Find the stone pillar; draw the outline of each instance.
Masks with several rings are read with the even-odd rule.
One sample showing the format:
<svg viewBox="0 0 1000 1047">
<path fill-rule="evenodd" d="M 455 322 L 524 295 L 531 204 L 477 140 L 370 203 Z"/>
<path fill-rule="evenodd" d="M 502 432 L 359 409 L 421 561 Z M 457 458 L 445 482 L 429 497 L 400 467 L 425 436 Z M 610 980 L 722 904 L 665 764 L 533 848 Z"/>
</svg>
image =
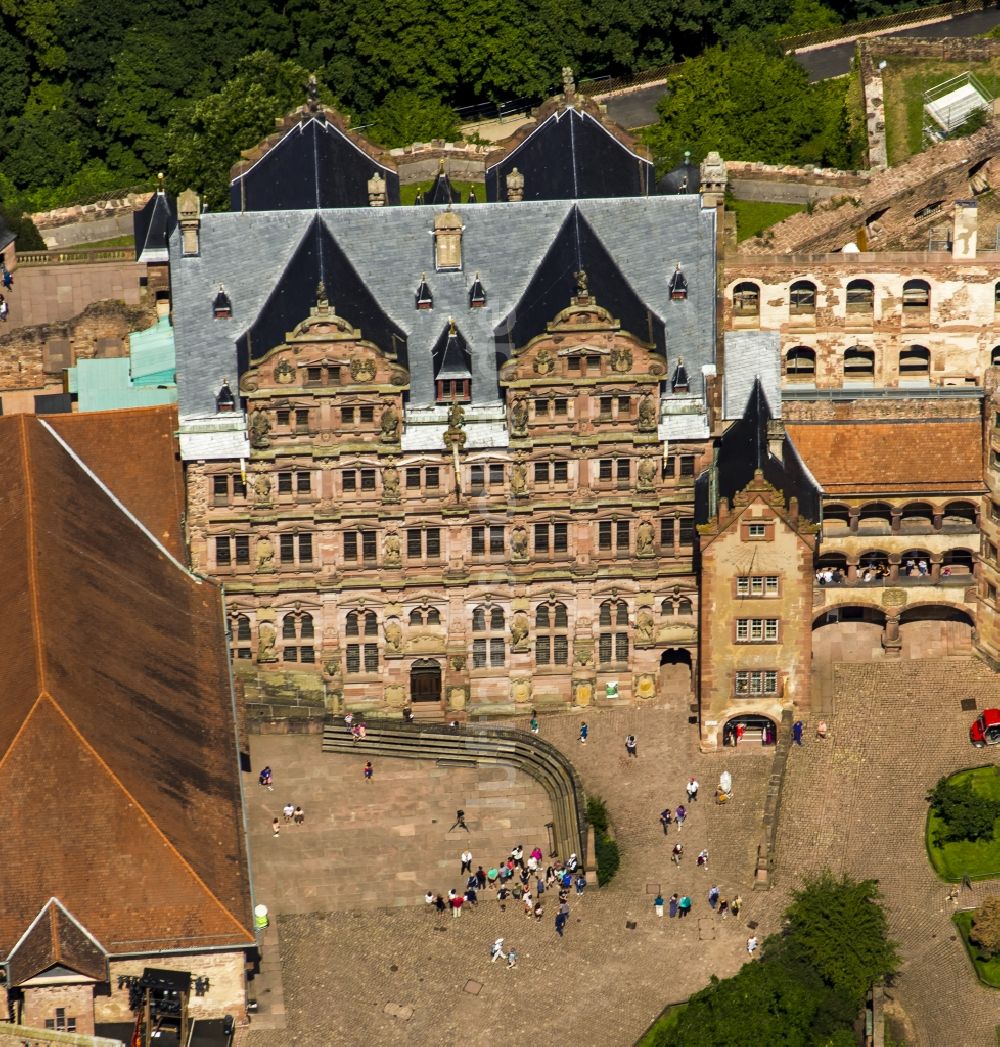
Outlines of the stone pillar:
<svg viewBox="0 0 1000 1047">
<path fill-rule="evenodd" d="M 852 559 L 847 560 L 847 579 L 849 583 L 857 582 L 857 577 L 858 561 L 856 557 Z"/>
<path fill-rule="evenodd" d="M 849 515 L 849 519 L 848 523 L 850 531 L 857 534 L 860 514 L 860 507 L 849 507 L 848 511 Z"/>
<path fill-rule="evenodd" d="M 893 554 L 889 556 L 889 562 L 890 580 L 897 581 L 900 576 L 900 556 L 897 554 Z"/>
<path fill-rule="evenodd" d="M 940 578 L 942 554 L 932 554 L 929 562 L 930 576 L 932 582 L 937 582 Z"/>
<path fill-rule="evenodd" d="M 883 630 L 882 639 L 882 645 L 886 655 L 896 657 L 900 655 L 902 643 L 899 630 L 900 620 L 898 615 L 887 615 L 886 624 Z"/>
<path fill-rule="evenodd" d="M 934 510 L 932 518 L 932 523 L 935 530 L 940 531 L 943 525 L 943 511 L 939 510 Z"/>
<path fill-rule="evenodd" d="M 900 532 L 901 522 L 901 510 L 893 508 L 891 512 L 891 521 L 890 526 L 892 534 L 897 534 Z"/>
<path fill-rule="evenodd" d="M 177 203 L 178 223 L 181 229 L 182 237 L 182 256 L 196 256 L 200 254 L 200 224 L 201 202 L 199 197 L 192 189 L 187 189 L 178 196 Z"/>
</svg>

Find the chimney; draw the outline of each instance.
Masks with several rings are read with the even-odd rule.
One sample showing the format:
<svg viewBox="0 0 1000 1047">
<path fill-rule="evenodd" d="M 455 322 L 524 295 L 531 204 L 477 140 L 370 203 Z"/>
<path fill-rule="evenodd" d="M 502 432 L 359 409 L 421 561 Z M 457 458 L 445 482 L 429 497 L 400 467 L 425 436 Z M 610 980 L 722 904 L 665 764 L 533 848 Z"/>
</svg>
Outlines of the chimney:
<svg viewBox="0 0 1000 1047">
<path fill-rule="evenodd" d="M 700 165 L 700 191 L 702 195 L 702 205 L 706 208 L 714 208 L 723 202 L 728 181 L 728 173 L 724 162 L 717 151 L 710 151 Z"/>
<path fill-rule="evenodd" d="M 180 194 L 177 200 L 178 222 L 181 228 L 182 240 L 182 256 L 198 256 L 200 252 L 200 224 L 201 204 L 199 196 L 192 189 L 187 189 Z"/>
<path fill-rule="evenodd" d="M 506 176 L 506 185 L 508 202 L 519 202 L 523 200 L 524 196 L 524 177 L 515 166 Z"/>
<path fill-rule="evenodd" d="M 369 203 L 371 207 L 380 207 L 385 206 L 386 200 L 386 180 L 377 170 L 367 182 Z"/>
<path fill-rule="evenodd" d="M 464 227 L 459 216 L 449 209 L 437 215 L 434 221 L 434 233 L 435 267 L 438 271 L 447 270 L 462 270 L 462 235 Z"/>
<path fill-rule="evenodd" d="M 975 259 L 977 252 L 978 213 L 977 203 L 974 199 L 956 201 L 954 207 L 952 245 L 952 259 Z"/>
<path fill-rule="evenodd" d="M 767 434 L 768 452 L 770 456 L 779 462 L 783 462 L 783 447 L 785 436 L 785 428 L 782 419 L 770 419 L 767 423 Z"/>
</svg>

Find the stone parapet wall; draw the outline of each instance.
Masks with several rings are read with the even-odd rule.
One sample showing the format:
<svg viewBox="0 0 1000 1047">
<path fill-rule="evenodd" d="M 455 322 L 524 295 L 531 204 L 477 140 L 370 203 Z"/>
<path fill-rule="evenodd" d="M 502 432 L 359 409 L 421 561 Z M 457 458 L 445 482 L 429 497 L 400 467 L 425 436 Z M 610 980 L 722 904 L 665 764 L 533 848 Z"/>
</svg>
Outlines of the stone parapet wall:
<svg viewBox="0 0 1000 1047">
<path fill-rule="evenodd" d="M 987 61 L 1000 55 L 1000 40 L 962 37 L 954 38 L 930 39 L 911 37 L 889 37 L 872 38 L 861 43 L 861 49 L 872 53 L 880 59 L 895 56 L 930 58 L 946 61 L 959 61 L 973 63 Z"/>
<path fill-rule="evenodd" d="M 439 170 L 440 162 L 444 161 L 449 178 L 463 181 L 480 182 L 484 181 L 486 156 L 495 145 L 477 145 L 462 142 L 452 143 L 434 141 L 427 143 L 415 143 L 404 148 L 393 149 L 389 152 L 396 164 L 401 186 L 433 180 Z"/>
<path fill-rule="evenodd" d="M 863 420 L 876 421 L 950 419 L 979 419 L 981 410 L 979 398 L 931 399 L 873 398 L 871 399 L 835 400 L 784 401 L 782 411 L 784 420 L 789 423 L 800 421 L 842 421 Z"/>
<path fill-rule="evenodd" d="M 122 215 L 130 216 L 134 212 L 142 209 L 152 196 L 152 192 L 145 193 L 129 193 L 120 197 L 83 204 L 72 205 L 47 211 L 34 213 L 30 217 L 44 237 L 47 232 L 60 226 L 89 222 L 94 222 Z"/>
</svg>

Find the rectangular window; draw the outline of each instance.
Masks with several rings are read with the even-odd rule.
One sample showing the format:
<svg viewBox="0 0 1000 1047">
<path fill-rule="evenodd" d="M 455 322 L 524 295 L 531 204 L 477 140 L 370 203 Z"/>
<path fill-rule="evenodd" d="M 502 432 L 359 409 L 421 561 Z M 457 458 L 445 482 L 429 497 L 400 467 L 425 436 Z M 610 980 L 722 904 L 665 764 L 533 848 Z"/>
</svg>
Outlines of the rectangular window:
<svg viewBox="0 0 1000 1047">
<path fill-rule="evenodd" d="M 297 409 L 295 412 L 295 419 L 296 429 L 300 431 L 308 429 L 309 423 L 309 411 L 306 409 Z"/>
<path fill-rule="evenodd" d="M 601 358 L 598 356 L 586 356 L 586 368 L 588 373 L 594 373 L 599 374 L 601 369 Z"/>
<path fill-rule="evenodd" d="M 663 472 L 664 477 L 674 477 L 676 474 L 676 459 L 674 455 L 669 455 L 665 458 Z"/>
<path fill-rule="evenodd" d="M 775 695 L 778 690 L 776 670 L 746 670 L 735 672 L 735 686 L 736 694 L 746 696 Z"/>
<path fill-rule="evenodd" d="M 556 461 L 553 465 L 553 478 L 554 482 L 566 482 L 568 478 L 568 461 Z"/>
<path fill-rule="evenodd" d="M 566 417 L 568 414 L 568 400 L 564 398 L 558 398 L 554 400 L 555 410 L 555 415 L 558 417 Z"/>
<path fill-rule="evenodd" d="M 665 518 L 660 520 L 660 543 L 661 547 L 671 547 L 674 543 L 674 538 L 675 522 L 673 518 Z"/>
<path fill-rule="evenodd" d="M 346 648 L 346 671 L 350 674 L 355 674 L 360 672 L 360 646 L 356 644 L 349 644 Z"/>
<path fill-rule="evenodd" d="M 470 480 L 472 489 L 478 489 L 484 486 L 484 465 L 472 465 L 470 469 Z"/>
<path fill-rule="evenodd" d="M 536 483 L 548 483 L 550 476 L 550 464 L 547 462 L 534 462 L 534 479 Z"/>
<path fill-rule="evenodd" d="M 279 409 L 276 413 L 276 419 L 278 427 L 287 427 L 290 423 L 290 411 L 287 409 Z"/>
<path fill-rule="evenodd" d="M 374 491 L 376 486 L 376 474 L 374 469 L 362 469 L 360 472 L 360 484 L 361 490 L 368 491 Z"/>
<path fill-rule="evenodd" d="M 567 357 L 567 367 L 570 372 L 579 372 L 581 368 L 581 361 L 579 357 Z"/>
<path fill-rule="evenodd" d="M 440 529 L 436 528 L 429 528 L 426 532 L 426 554 L 428 558 L 439 558 L 441 554 L 441 542 Z"/>
<path fill-rule="evenodd" d="M 599 465 L 599 479 L 602 481 L 610 481 L 613 476 L 613 464 L 611 460 L 600 460 Z"/>
<path fill-rule="evenodd" d="M 422 554 L 422 537 L 420 529 L 407 529 L 406 533 L 407 543 L 407 556 L 411 558 L 419 558 Z"/>
<path fill-rule="evenodd" d="M 439 487 L 439 467 L 427 467 L 425 471 L 425 487 L 433 489 Z"/>
<path fill-rule="evenodd" d="M 292 474 L 289 472 L 283 472 L 278 474 L 278 490 L 279 494 L 292 493 Z"/>
<path fill-rule="evenodd" d="M 225 504 L 229 499 L 229 487 L 228 476 L 224 475 L 215 475 L 213 478 L 213 496 L 216 505 Z"/>
<path fill-rule="evenodd" d="M 612 413 L 613 398 L 609 396 L 602 396 L 599 401 L 599 415 L 601 418 L 608 419 L 611 417 Z"/>
<path fill-rule="evenodd" d="M 296 489 L 298 493 L 311 493 L 311 473 L 307 471 L 303 471 L 296 474 Z"/>
<path fill-rule="evenodd" d="M 360 406 L 360 419 L 361 423 L 372 423 L 374 420 L 374 406 Z"/>
<path fill-rule="evenodd" d="M 749 524 L 747 528 L 748 537 L 753 538 L 762 538 L 766 537 L 766 525 L 762 524 Z"/>
<path fill-rule="evenodd" d="M 568 551 L 568 524 L 564 523 L 557 523 L 553 525 L 553 551 L 557 553 L 564 553 Z"/>
<path fill-rule="evenodd" d="M 505 641 L 501 638 L 491 638 L 489 642 L 490 650 L 490 663 L 491 667 L 502 667 L 505 663 Z"/>
<path fill-rule="evenodd" d="M 765 576 L 765 595 L 773 596 L 777 596 L 779 591 L 779 580 L 778 576 Z"/>
<path fill-rule="evenodd" d="M 778 641 L 779 635 L 779 620 L 775 618 L 738 618 L 737 622 L 736 635 L 737 642 L 746 643 L 773 643 Z"/>
<path fill-rule="evenodd" d="M 609 551 L 612 547 L 612 524 L 609 522 L 599 522 L 599 550 L 604 551 Z"/>
<path fill-rule="evenodd" d="M 750 595 L 750 577 L 739 577 L 737 580 L 737 596 L 746 597 Z"/>
<path fill-rule="evenodd" d="M 992 583 L 986 583 L 986 596 L 989 601 L 995 604 L 997 600 L 997 589 Z"/>
<path fill-rule="evenodd" d="M 619 481 L 628 481 L 630 477 L 630 458 L 617 459 L 616 476 Z"/>
<path fill-rule="evenodd" d="M 534 547 L 536 553 L 548 553 L 549 549 L 549 526 L 546 524 L 534 524 Z"/>
<path fill-rule="evenodd" d="M 353 425 L 355 421 L 355 409 L 352 405 L 351 407 L 342 407 L 340 411 L 341 423 L 349 425 Z"/>
<path fill-rule="evenodd" d="M 416 467 L 409 467 L 406 469 L 405 482 L 407 488 L 412 489 L 420 487 L 420 469 Z"/>
<path fill-rule="evenodd" d="M 226 537 L 215 537 L 215 558 L 217 566 L 229 566 L 232 562 L 230 538 Z"/>
<path fill-rule="evenodd" d="M 534 413 L 536 418 L 542 417 L 543 418 L 548 416 L 549 410 L 549 400 L 540 398 L 533 401 L 533 405 Z"/>
<path fill-rule="evenodd" d="M 375 531 L 362 531 L 362 558 L 364 562 L 374 563 L 377 558 L 377 536 Z"/>
<path fill-rule="evenodd" d="M 568 664 L 568 657 L 569 649 L 568 636 L 559 634 L 555 636 L 553 642 L 553 660 L 556 665 L 564 665 Z"/>
<path fill-rule="evenodd" d="M 766 576 L 742 576 L 737 578 L 737 596 L 746 597 L 759 597 L 763 596 L 772 597 L 779 595 L 779 576 L 773 575 Z"/>
<path fill-rule="evenodd" d="M 619 417 L 627 416 L 630 412 L 631 406 L 631 398 L 628 396 L 618 396 L 618 413 Z"/>
<path fill-rule="evenodd" d="M 235 556 L 236 564 L 245 566 L 250 564 L 250 538 L 246 535 L 235 536 Z"/>
<path fill-rule="evenodd" d="M 623 632 L 614 633 L 615 639 L 615 661 L 622 663 L 627 662 L 629 655 L 629 647 L 628 634 Z"/>
<path fill-rule="evenodd" d="M 343 539 L 344 560 L 356 561 L 358 557 L 358 532 L 350 531 L 344 533 Z"/>
<path fill-rule="evenodd" d="M 344 470 L 342 473 L 342 487 L 345 492 L 354 492 L 357 488 L 357 474 L 355 470 Z"/>
<path fill-rule="evenodd" d="M 311 385 L 317 385 L 322 383 L 323 379 L 323 367 L 307 367 L 307 383 Z"/>
<path fill-rule="evenodd" d="M 682 455 L 680 458 L 680 477 L 694 477 L 695 473 L 695 456 L 691 455 Z"/>
<path fill-rule="evenodd" d="M 626 520 L 616 522 L 616 550 L 619 555 L 627 554 L 629 548 L 630 530 L 630 522 Z"/>
<path fill-rule="evenodd" d="M 536 662 L 539 665 L 546 665 L 550 664 L 551 656 L 551 638 L 547 635 L 537 635 L 535 644 Z"/>
<path fill-rule="evenodd" d="M 501 525 L 496 527 L 490 527 L 490 551 L 493 555 L 505 552 L 504 529 Z"/>
<path fill-rule="evenodd" d="M 312 535 L 307 533 L 298 535 L 298 554 L 300 563 L 311 563 L 313 559 L 313 554 Z"/>
<path fill-rule="evenodd" d="M 503 464 L 489 464 L 489 481 L 491 485 L 502 485 L 504 482 L 504 468 Z"/>
<path fill-rule="evenodd" d="M 294 535 L 288 534 L 282 534 L 280 537 L 280 562 L 284 564 L 294 564 L 295 560 L 294 541 Z"/>
<path fill-rule="evenodd" d="M 486 667 L 487 661 L 487 643 L 486 639 L 477 639 L 473 641 L 473 668 L 482 668 Z"/>
<path fill-rule="evenodd" d="M 378 646 L 375 644 L 364 644 L 364 667 L 366 672 L 376 672 L 379 666 L 378 655 Z"/>
<path fill-rule="evenodd" d="M 485 555 L 485 527 L 473 527 L 471 538 L 471 551 L 473 555 Z"/>
</svg>

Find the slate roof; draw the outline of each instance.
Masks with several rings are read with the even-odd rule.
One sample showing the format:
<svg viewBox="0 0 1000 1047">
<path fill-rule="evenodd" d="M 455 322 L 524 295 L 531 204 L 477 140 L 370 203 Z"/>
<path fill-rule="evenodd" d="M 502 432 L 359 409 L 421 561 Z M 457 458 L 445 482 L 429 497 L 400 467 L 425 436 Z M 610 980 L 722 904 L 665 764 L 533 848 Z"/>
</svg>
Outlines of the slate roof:
<svg viewBox="0 0 1000 1047">
<path fill-rule="evenodd" d="M 781 418 L 781 337 L 778 331 L 749 331 L 725 331 L 724 336 L 723 415 L 725 421 L 742 418 L 755 383 L 759 380 L 773 417 Z"/>
<path fill-rule="evenodd" d="M 108 977 L 107 952 L 54 896 L 48 901 L 29 926 L 8 956 L 8 972 L 10 985 L 19 985 L 56 966 L 64 968 L 99 982 L 106 981 Z"/>
<path fill-rule="evenodd" d="M 283 134 L 244 154 L 248 158 L 236 165 L 231 183 L 231 208 L 234 212 L 356 207 L 368 207 L 368 181 L 377 170 L 386 179 L 386 202 L 391 205 L 400 203 L 399 178 L 396 170 L 375 158 L 376 149 L 337 124 L 339 117 L 321 110 L 313 114 L 303 112 L 300 117 L 289 117 Z"/>
<path fill-rule="evenodd" d="M 499 152 L 488 157 L 485 177 L 487 201 L 507 201 L 506 176 L 515 166 L 524 177 L 524 200 L 558 200 L 637 196 L 646 196 L 654 191 L 655 166 L 631 146 L 631 140 L 620 129 L 607 126 L 582 103 L 557 109 L 546 117 L 543 110 L 538 123 L 522 139 L 519 134 Z"/>
<path fill-rule="evenodd" d="M 133 231 L 137 261 L 143 263 L 160 263 L 168 261 L 168 240 L 177 223 L 175 204 L 163 190 L 154 192 L 142 209 L 133 213 Z"/>
<path fill-rule="evenodd" d="M 786 429 L 828 497 L 881 493 L 960 492 L 984 490 L 982 456 L 982 426 L 977 419 L 945 419 L 883 421 L 853 420 L 846 422 L 789 423 Z"/>
<path fill-rule="evenodd" d="M 101 412 L 66 414 L 46 419 L 50 425 L 132 514 L 136 516 L 178 560 L 185 562 L 187 555 L 182 528 L 185 505 L 184 483 L 175 434 L 178 426 L 176 405 L 166 405 Z"/>
<path fill-rule="evenodd" d="M 463 271 L 435 272 L 432 224 L 439 207 L 361 208 L 315 211 L 204 214 L 201 219 L 200 256 L 182 257 L 177 233 L 171 240 L 172 299 L 177 358 L 180 419 L 214 415 L 214 397 L 222 377 L 242 374 L 248 359 L 259 357 L 279 343 L 308 313 L 321 279 L 336 310 L 384 349 L 395 346 L 399 360 L 411 369 L 411 405 L 426 406 L 434 401 L 432 350 L 449 315 L 455 317 L 471 354 L 473 402 L 497 401 L 497 354 L 511 355 L 504 338 L 509 324 L 520 342 L 542 331 L 575 292 L 574 271 L 586 268 L 592 293 L 637 336 L 658 341 L 669 357 L 683 356 L 692 380 L 692 395 L 702 393 L 702 366 L 714 363 L 715 212 L 702 209 L 699 197 L 647 197 L 643 198 L 463 205 L 453 208 L 463 221 Z M 671 302 L 667 284 L 679 260 L 690 285 L 687 299 Z M 210 306 L 221 282 L 232 300 L 231 319 L 214 321 Z M 413 294 L 424 270 L 433 293 L 434 309 L 416 310 Z M 469 292 L 477 271 L 490 296 L 486 308 L 469 308 Z M 547 283 L 532 282 L 544 264 Z"/>
<path fill-rule="evenodd" d="M 24 933 L 26 920 L 55 896 L 110 954 L 156 954 L 199 946 L 246 948 L 254 943 L 231 683 L 226 651 L 220 589 L 192 576 L 167 554 L 79 463 L 46 422 L 25 415 L 0 419 L 0 529 L 5 561 L 0 577 L 0 603 L 5 609 L 3 640 L 3 701 L 0 705 L 0 789 L 5 798 L 4 840 L 10 859 L 0 863 L 0 960 L 5 958 Z"/>
</svg>

